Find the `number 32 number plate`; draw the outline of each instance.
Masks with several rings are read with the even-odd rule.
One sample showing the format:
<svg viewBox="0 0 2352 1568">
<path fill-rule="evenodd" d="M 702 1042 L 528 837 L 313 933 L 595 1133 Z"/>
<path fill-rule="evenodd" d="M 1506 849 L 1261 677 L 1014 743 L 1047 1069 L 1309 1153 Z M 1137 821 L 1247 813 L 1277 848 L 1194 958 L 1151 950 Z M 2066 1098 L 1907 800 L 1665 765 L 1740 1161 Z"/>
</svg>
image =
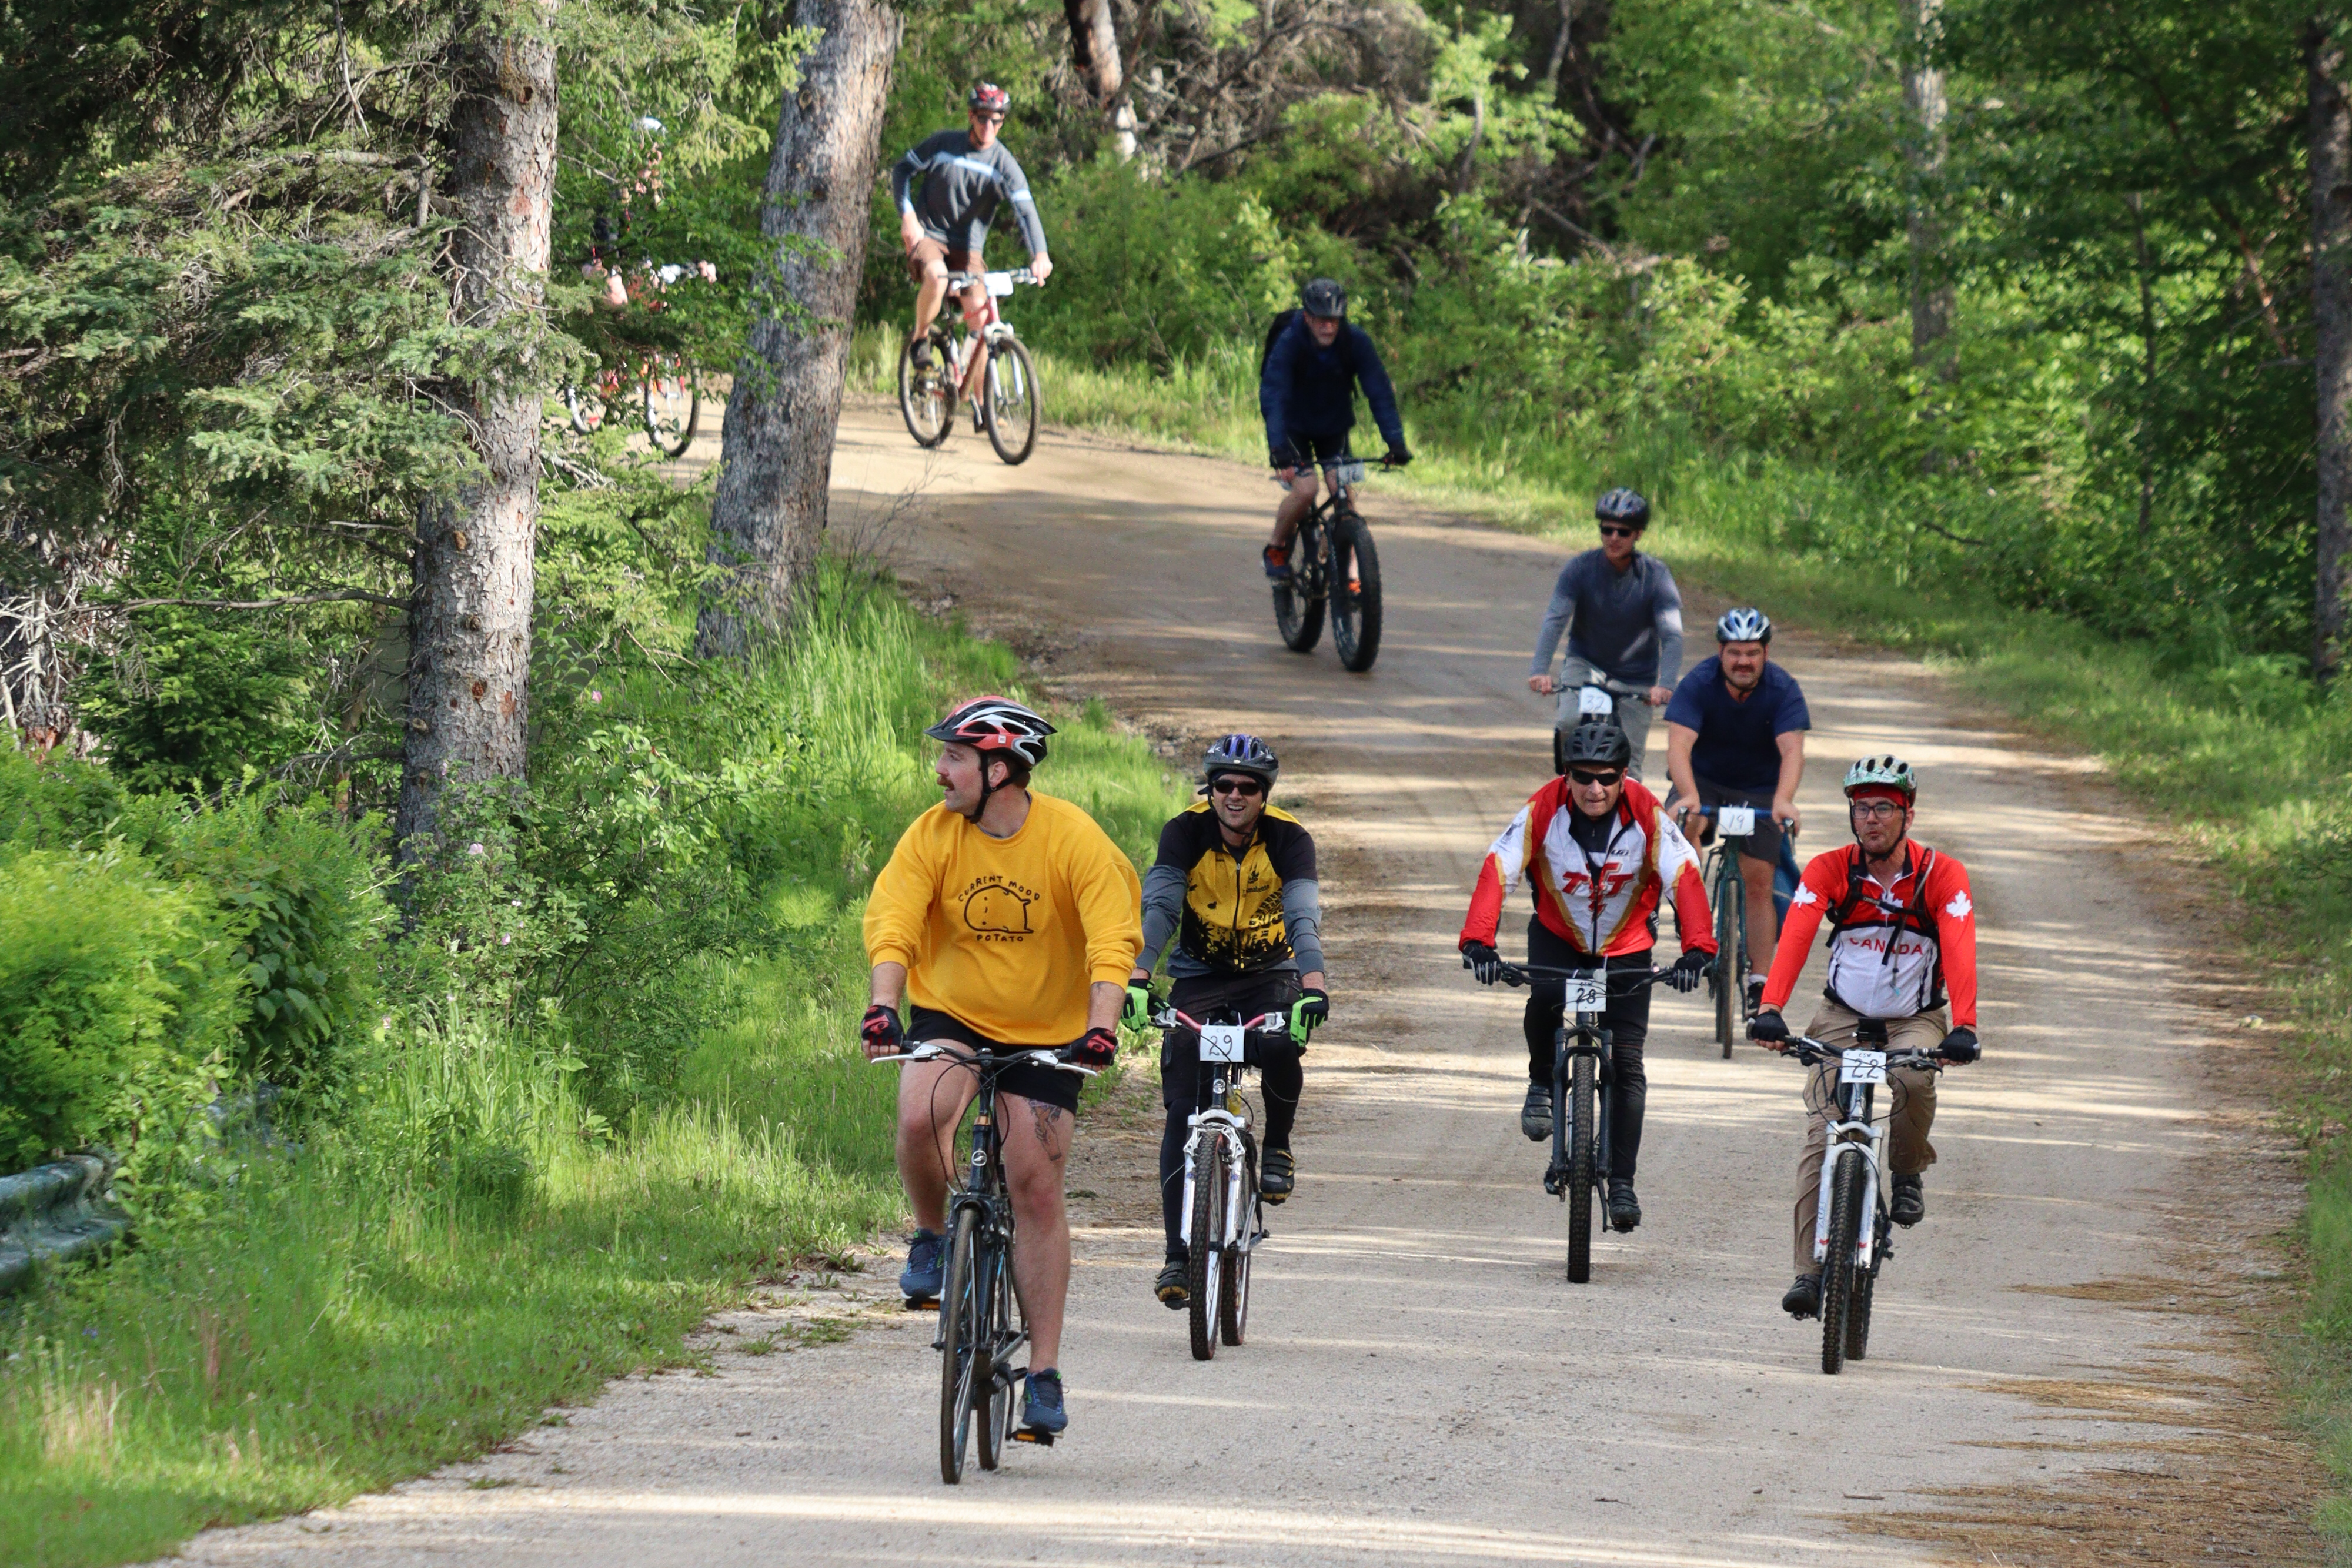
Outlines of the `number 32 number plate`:
<svg viewBox="0 0 2352 1568">
<path fill-rule="evenodd" d="M 1873 1051 L 1848 1051 L 1841 1060 L 1840 1082 L 1849 1083 L 1884 1084 L 1886 1081 L 1886 1052 Z"/>
<path fill-rule="evenodd" d="M 1200 1059 L 1204 1061 L 1235 1063 L 1244 1061 L 1244 1029 L 1237 1025 L 1206 1025 L 1200 1031 Z"/>
</svg>

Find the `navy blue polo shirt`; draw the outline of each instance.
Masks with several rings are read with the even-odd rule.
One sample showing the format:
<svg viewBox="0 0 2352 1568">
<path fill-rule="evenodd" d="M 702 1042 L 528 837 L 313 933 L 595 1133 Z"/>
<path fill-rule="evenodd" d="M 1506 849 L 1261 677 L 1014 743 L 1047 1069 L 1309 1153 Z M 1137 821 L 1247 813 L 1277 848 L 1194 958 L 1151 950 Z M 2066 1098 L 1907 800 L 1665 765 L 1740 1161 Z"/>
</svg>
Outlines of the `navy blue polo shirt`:
<svg viewBox="0 0 2352 1568">
<path fill-rule="evenodd" d="M 1697 731 L 1691 761 L 1695 774 L 1724 789 L 1769 794 L 1776 788 L 1780 772 L 1778 736 L 1810 729 L 1810 714 L 1798 682 L 1776 663 L 1767 662 L 1759 685 L 1743 702 L 1736 699 L 1724 682 L 1719 656 L 1711 656 L 1693 667 L 1679 683 L 1665 711 L 1666 720 Z"/>
</svg>

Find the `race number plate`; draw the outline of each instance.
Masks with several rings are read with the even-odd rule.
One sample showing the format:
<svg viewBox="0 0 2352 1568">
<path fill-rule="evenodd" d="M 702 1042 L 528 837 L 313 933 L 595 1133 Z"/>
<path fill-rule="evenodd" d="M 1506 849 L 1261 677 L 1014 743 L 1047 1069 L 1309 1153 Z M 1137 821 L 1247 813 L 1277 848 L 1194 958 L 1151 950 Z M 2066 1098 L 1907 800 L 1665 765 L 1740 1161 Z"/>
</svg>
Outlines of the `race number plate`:
<svg viewBox="0 0 2352 1568">
<path fill-rule="evenodd" d="M 1579 689 L 1579 715 L 1613 716 L 1615 709 L 1614 698 L 1605 688 L 1590 684 Z"/>
<path fill-rule="evenodd" d="M 1717 822 L 1720 832 L 1728 836 L 1742 836 L 1754 833 L 1757 812 L 1753 807 L 1726 805 L 1718 808 Z"/>
<path fill-rule="evenodd" d="M 1596 974 L 1573 975 L 1565 981 L 1564 1007 L 1568 1012 L 1599 1012 L 1604 1010 L 1607 1003 L 1607 988 L 1604 976 Z"/>
<path fill-rule="evenodd" d="M 1873 1051 L 1848 1051 L 1841 1060 L 1840 1081 L 1846 1083 L 1884 1084 L 1886 1081 L 1886 1052 Z"/>
<path fill-rule="evenodd" d="M 1000 298 L 1009 297 L 1013 292 L 1013 283 L 1010 271 L 990 271 L 983 274 L 987 291 L 992 297 Z"/>
<path fill-rule="evenodd" d="M 1360 483 L 1366 475 L 1366 465 L 1362 461 L 1351 459 L 1332 465 L 1328 470 L 1336 482 L 1341 485 L 1351 486 Z"/>
<path fill-rule="evenodd" d="M 1244 1028 L 1238 1025 L 1206 1025 L 1200 1031 L 1200 1057 L 1202 1061 L 1239 1063 L 1244 1061 Z"/>
</svg>

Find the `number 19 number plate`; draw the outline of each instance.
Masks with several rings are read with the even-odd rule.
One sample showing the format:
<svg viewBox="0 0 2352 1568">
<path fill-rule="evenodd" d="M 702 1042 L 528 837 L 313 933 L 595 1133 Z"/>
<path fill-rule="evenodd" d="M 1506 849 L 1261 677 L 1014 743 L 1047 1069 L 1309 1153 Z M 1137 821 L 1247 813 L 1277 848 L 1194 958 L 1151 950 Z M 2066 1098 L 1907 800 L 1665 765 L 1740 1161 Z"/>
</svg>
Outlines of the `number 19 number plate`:
<svg viewBox="0 0 2352 1568">
<path fill-rule="evenodd" d="M 1849 1051 L 1842 1057 L 1840 1076 L 1843 1082 L 1854 1083 L 1882 1084 L 1886 1082 L 1886 1052 L 1873 1051 Z"/>
<path fill-rule="evenodd" d="M 1751 834 L 1755 830 L 1756 810 L 1753 807 L 1727 805 L 1718 808 L 1717 820 L 1720 831 L 1726 835 L 1741 836 Z"/>
<path fill-rule="evenodd" d="M 1200 1030 L 1200 1059 L 1204 1061 L 1235 1063 L 1244 1061 L 1244 1029 L 1237 1025 L 1207 1025 Z"/>
<path fill-rule="evenodd" d="M 1568 1012 L 1599 1012 L 1604 1010 L 1607 1003 L 1606 979 L 1601 975 L 1579 975 L 1569 977 L 1565 982 L 1564 1006 Z"/>
</svg>

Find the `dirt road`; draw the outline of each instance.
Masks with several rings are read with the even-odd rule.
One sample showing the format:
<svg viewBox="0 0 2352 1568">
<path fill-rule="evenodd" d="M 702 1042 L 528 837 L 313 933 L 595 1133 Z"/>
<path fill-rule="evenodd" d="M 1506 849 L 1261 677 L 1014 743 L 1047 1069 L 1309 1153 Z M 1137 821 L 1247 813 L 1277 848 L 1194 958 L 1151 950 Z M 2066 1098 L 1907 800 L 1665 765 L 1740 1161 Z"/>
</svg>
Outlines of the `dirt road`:
<svg viewBox="0 0 2352 1568">
<path fill-rule="evenodd" d="M 871 1281 L 817 1281 L 778 1315 L 740 1314 L 712 1336 L 714 1379 L 680 1374 L 626 1384 L 511 1452 L 328 1515 L 204 1538 L 190 1556 L 212 1563 L 356 1560 L 656 1565 L 969 1563 L 1885 1563 L 2009 1542 L 1999 1560 L 2214 1561 L 2208 1547 L 2277 1563 L 2306 1550 L 2275 1531 L 2305 1506 L 2308 1472 L 2287 1445 L 2231 1433 L 2249 1412 L 2216 1392 L 2260 1380 L 2226 1319 L 2161 1307 L 2204 1301 L 2172 1273 L 2182 1198 L 2263 1164 L 2252 1134 L 2200 1112 L 2200 1055 L 2232 1046 L 2206 963 L 2175 928 L 2132 832 L 2086 768 L 1958 712 L 1927 671 L 1797 632 L 1775 645 L 1811 698 L 1810 847 L 1843 839 L 1836 787 L 1847 758 L 1895 748 L 1922 771 L 1921 835 L 1970 865 L 1983 930 L 1986 1063 L 1947 1078 L 1927 1224 L 1901 1239 L 1882 1287 L 1871 1358 L 1832 1380 L 1818 1372 L 1818 1328 L 1782 1317 L 1800 1073 L 1757 1051 L 1719 1061 L 1701 998 L 1660 997 L 1654 1012 L 1641 1230 L 1600 1243 L 1590 1286 L 1563 1282 L 1564 1218 L 1515 1122 L 1525 1065 L 1514 997 L 1480 991 L 1457 967 L 1452 942 L 1479 853 L 1545 770 L 1547 707 L 1522 682 L 1559 548 L 1423 515 L 1370 492 L 1388 584 L 1388 641 L 1368 677 L 1278 645 L 1255 556 L 1274 489 L 1251 470 L 1049 433 L 1026 467 L 1006 470 L 968 433 L 928 459 L 877 407 L 852 411 L 836 459 L 837 531 L 894 513 L 879 541 L 908 578 L 1014 638 L 1046 676 L 1171 737 L 1255 729 L 1284 754 L 1284 797 L 1321 843 L 1335 1018 L 1309 1057 L 1298 1198 L 1274 1214 L 1246 1344 L 1200 1365 L 1148 1287 L 1159 1256 L 1148 1138 L 1107 1118 L 1081 1130 L 1067 1441 L 949 1490 L 935 1473 L 935 1356 Z M 2137 1524 L 2063 1523 L 2021 1554 L 2000 1523 L 2057 1499 L 2164 1493 L 2218 1447 L 2270 1476 L 2261 1506 L 2208 1502 L 2194 1539 L 2152 1504 Z M 2257 1234 L 2285 1223 L 2291 1187 L 2248 1178 Z M 2208 1255 L 2226 1291 L 2264 1267 L 2259 1248 Z M 737 1353 L 789 1318 L 774 1355 Z M 1694 658 L 1715 609 L 1693 594 Z"/>
</svg>

